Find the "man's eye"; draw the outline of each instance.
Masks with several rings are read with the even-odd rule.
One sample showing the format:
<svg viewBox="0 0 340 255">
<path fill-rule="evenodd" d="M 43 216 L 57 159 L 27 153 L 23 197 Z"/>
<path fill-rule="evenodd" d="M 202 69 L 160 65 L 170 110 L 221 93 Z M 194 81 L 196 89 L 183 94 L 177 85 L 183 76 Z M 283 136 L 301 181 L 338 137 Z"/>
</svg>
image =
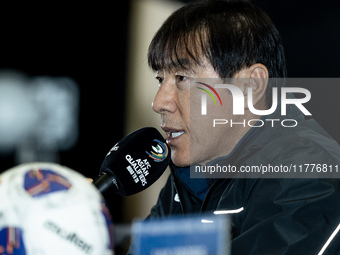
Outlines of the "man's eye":
<svg viewBox="0 0 340 255">
<path fill-rule="evenodd" d="M 188 78 L 186 76 L 178 75 L 176 75 L 177 82 L 182 82 L 186 80 Z"/>
<path fill-rule="evenodd" d="M 160 77 L 156 77 L 156 78 L 158 81 L 158 86 L 161 86 L 164 80 L 164 79 Z"/>
</svg>

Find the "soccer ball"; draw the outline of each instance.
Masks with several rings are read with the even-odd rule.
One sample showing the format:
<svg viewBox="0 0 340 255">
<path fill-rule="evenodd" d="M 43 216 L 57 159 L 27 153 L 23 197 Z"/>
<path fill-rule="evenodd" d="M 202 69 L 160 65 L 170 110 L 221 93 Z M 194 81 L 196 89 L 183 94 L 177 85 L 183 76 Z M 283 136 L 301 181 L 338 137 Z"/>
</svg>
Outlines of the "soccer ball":
<svg viewBox="0 0 340 255">
<path fill-rule="evenodd" d="M 69 255 L 113 255 L 112 225 L 109 213 L 98 190 L 80 174 L 66 167 L 51 163 L 28 163 L 9 169 L 0 175 L 0 255 L 58 255 L 62 254 Z"/>
</svg>

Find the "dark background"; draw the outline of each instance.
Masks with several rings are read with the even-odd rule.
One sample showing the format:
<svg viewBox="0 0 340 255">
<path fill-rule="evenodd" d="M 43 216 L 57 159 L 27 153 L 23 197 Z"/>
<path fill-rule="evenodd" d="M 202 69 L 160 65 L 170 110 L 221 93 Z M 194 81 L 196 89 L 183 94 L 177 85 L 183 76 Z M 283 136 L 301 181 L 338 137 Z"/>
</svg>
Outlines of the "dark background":
<svg viewBox="0 0 340 255">
<path fill-rule="evenodd" d="M 31 77 L 45 75 L 54 77 L 63 76 L 71 77 L 79 86 L 80 92 L 79 141 L 74 148 L 66 152 L 61 152 L 60 159 L 62 163 L 91 177 L 95 176 L 105 155 L 115 142 L 123 136 L 123 129 L 124 103 L 126 61 L 128 1 L 122 1 L 119 5 L 119 17 L 114 13 L 111 6 L 90 5 L 86 6 L 82 5 L 78 8 L 74 6 L 54 6 L 34 8 L 18 13 L 11 8 L 5 16 L 9 19 L 0 23 L 0 69 L 12 69 L 20 71 Z M 8 160 L 1 159 L 1 171 L 13 165 L 11 155 L 7 155 Z"/>
<path fill-rule="evenodd" d="M 96 177 L 103 159 L 112 146 L 123 137 L 124 103 L 127 44 L 129 1 L 124 0 L 119 2 L 116 6 L 111 4 L 83 4 L 76 6 L 71 5 L 25 6 L 12 6 L 1 9 L 0 22 L 0 69 L 11 69 L 19 71 L 30 77 L 45 75 L 53 77 L 64 76 L 70 77 L 78 84 L 80 92 L 79 137 L 77 145 L 70 150 L 60 152 L 60 163 L 73 169 L 89 177 Z M 114 194 L 110 203 L 114 221 L 120 221 L 122 217 L 121 198 Z M 5 155 L 0 154 L 0 172 L 12 167 L 15 163 L 13 152 Z"/>
<path fill-rule="evenodd" d="M 314 0 L 309 1 L 305 0 L 291 1 L 278 0 L 274 1 L 259 0 L 255 0 L 270 16 L 276 25 L 282 37 L 286 53 L 288 66 L 288 77 L 304 77 L 323 78 L 340 77 L 339 67 L 340 51 L 340 17 L 338 12 L 340 9 L 340 2 L 333 0 L 318 1 Z M 320 84 L 312 86 L 304 86 L 311 91 L 312 99 L 306 106 L 320 125 L 322 125 L 340 144 L 340 134 L 339 130 L 340 122 L 338 115 L 340 107 L 339 97 L 340 91 L 340 83 L 337 85 L 327 86 Z"/>
<path fill-rule="evenodd" d="M 79 140 L 75 147 L 60 154 L 60 163 L 78 171 L 89 177 L 95 177 L 106 153 L 124 134 L 123 126 L 124 120 L 124 96 L 125 92 L 128 24 L 130 1 L 124 0 L 109 4 L 93 4 L 74 6 L 49 5 L 45 6 L 14 6 L 2 9 L 0 21 L 0 69 L 12 69 L 20 71 L 31 77 L 41 75 L 70 77 L 76 81 L 80 89 Z M 281 0 L 257 0 L 256 2 L 268 12 L 281 34 L 286 51 L 289 77 L 339 77 L 340 41 L 340 18 L 338 13 L 340 6 L 338 1 L 326 0 L 322 1 L 308 0 L 287 1 Z M 337 117 L 339 103 L 338 97 L 340 90 L 337 86 L 331 90 L 321 87 L 310 89 L 314 103 L 308 108 L 316 119 L 340 142 L 340 137 L 337 126 L 340 124 Z M 111 202 L 114 222 L 122 219 L 121 200 L 118 196 L 114 195 Z M 0 172 L 14 166 L 14 155 L 10 153 L 5 155 L 0 155 Z"/>
</svg>

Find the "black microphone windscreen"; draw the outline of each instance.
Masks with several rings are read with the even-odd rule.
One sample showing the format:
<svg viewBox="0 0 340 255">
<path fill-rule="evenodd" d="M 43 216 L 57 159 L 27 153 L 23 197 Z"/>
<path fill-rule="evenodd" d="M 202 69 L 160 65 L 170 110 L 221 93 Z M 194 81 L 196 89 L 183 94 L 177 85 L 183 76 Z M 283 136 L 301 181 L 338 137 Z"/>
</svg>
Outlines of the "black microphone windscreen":
<svg viewBox="0 0 340 255">
<path fill-rule="evenodd" d="M 135 194 L 147 188 L 155 182 L 165 171 L 170 161 L 170 150 L 162 136 L 156 128 L 150 127 L 146 127 L 135 131 L 126 136 L 116 144 L 109 152 L 105 158 L 101 166 L 100 171 L 101 174 L 106 173 L 114 177 L 114 183 L 118 194 L 126 196 Z"/>
</svg>

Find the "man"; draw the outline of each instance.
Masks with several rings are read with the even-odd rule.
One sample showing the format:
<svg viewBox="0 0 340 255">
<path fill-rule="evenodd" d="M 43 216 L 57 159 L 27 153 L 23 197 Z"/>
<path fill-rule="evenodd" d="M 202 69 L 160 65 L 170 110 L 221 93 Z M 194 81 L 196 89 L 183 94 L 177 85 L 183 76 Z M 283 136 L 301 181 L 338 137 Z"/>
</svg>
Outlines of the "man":
<svg viewBox="0 0 340 255">
<path fill-rule="evenodd" d="M 281 175 L 276 178 L 246 178 L 238 172 L 226 178 L 190 178 L 190 165 L 203 166 L 219 165 L 240 167 L 267 165 L 284 167 L 289 166 L 298 167 L 308 163 L 335 167 L 340 163 L 339 145 L 313 120 L 305 120 L 302 109 L 289 104 L 285 118 L 291 120 L 293 124 L 282 122 L 280 103 L 270 112 L 270 116 L 260 114 L 271 108 L 276 100 L 274 87 L 280 88 L 275 78 L 286 78 L 286 66 L 284 52 L 278 32 L 270 19 L 262 10 L 248 2 L 238 2 L 213 1 L 190 4 L 174 12 L 164 23 L 154 37 L 149 47 L 148 60 L 159 82 L 159 90 L 153 102 L 153 110 L 161 115 L 161 126 L 167 135 L 167 143 L 171 148 L 171 174 L 148 218 L 169 217 L 178 214 L 224 211 L 232 212 L 232 254 L 318 254 L 337 254 L 340 247 L 340 236 L 336 235 L 337 227 L 340 222 L 340 202 L 339 183 L 337 179 L 313 178 L 295 178 L 291 175 Z M 233 83 L 235 90 L 231 92 L 232 88 L 216 91 L 221 103 L 219 108 L 206 100 L 208 113 L 202 113 L 202 88 L 214 88 L 218 84 Z M 242 91 L 245 103 L 242 107 L 242 114 L 237 115 L 233 114 L 234 91 Z M 218 116 L 223 116 L 227 125 L 212 125 Z"/>
</svg>

